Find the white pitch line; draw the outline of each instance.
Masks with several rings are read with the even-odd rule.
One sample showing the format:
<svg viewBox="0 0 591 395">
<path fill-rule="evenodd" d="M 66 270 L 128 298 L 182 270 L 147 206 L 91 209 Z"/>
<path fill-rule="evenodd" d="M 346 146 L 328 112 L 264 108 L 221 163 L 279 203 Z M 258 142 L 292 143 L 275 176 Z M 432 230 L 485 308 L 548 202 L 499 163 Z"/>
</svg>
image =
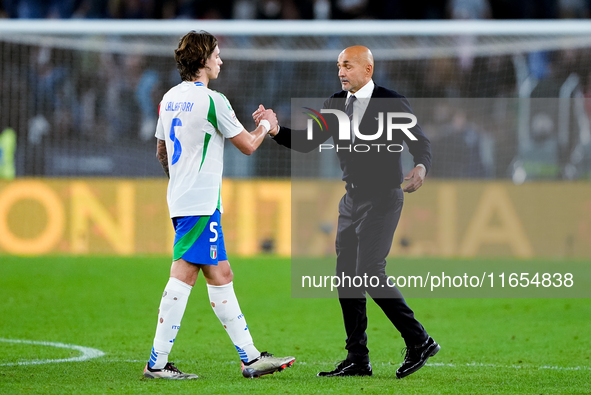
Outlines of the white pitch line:
<svg viewBox="0 0 591 395">
<path fill-rule="evenodd" d="M 81 352 L 82 355 L 75 357 L 60 359 L 49 359 L 41 360 L 25 361 L 10 363 L 2 363 L 0 366 L 34 365 L 37 365 L 51 363 L 74 362 L 80 362 L 95 358 L 101 357 L 106 354 L 102 351 L 97 349 L 75 345 L 55 342 L 33 341 L 29 340 L 9 339 L 0 338 L 0 342 L 19 344 L 24 344 L 44 346 L 71 349 Z"/>
</svg>

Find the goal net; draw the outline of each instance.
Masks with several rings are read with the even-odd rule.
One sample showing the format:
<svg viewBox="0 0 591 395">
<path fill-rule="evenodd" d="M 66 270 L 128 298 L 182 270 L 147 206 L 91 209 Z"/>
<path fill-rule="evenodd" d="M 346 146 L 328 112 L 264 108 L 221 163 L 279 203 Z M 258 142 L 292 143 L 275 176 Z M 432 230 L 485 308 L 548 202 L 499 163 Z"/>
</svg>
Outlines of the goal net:
<svg viewBox="0 0 591 395">
<path fill-rule="evenodd" d="M 337 56 L 344 47 L 363 44 L 372 50 L 376 63 L 373 80 L 408 97 L 427 136 L 432 140 L 434 153 L 433 178 L 511 178 L 516 182 L 534 179 L 572 179 L 591 178 L 591 134 L 589 125 L 591 82 L 588 69 L 591 59 L 591 27 L 587 22 L 539 21 L 502 22 L 498 21 L 383 22 L 219 21 L 71 21 L 3 21 L 0 25 L 0 131 L 12 129 L 17 133 L 16 171 L 19 176 L 105 176 L 150 177 L 163 174 L 155 158 L 154 133 L 159 100 L 170 87 L 180 82 L 172 54 L 180 37 L 188 31 L 205 29 L 218 37 L 224 63 L 219 79 L 210 83 L 210 87 L 226 94 L 243 124 L 251 131 L 254 127 L 250 114 L 261 104 L 276 110 L 281 124 L 291 125 L 291 98 L 326 98 L 340 89 L 336 65 Z M 317 155 L 299 156 L 267 141 L 253 158 L 246 159 L 231 147 L 226 153 L 225 175 L 231 177 L 336 177 L 339 171 L 337 162 Z"/>
</svg>

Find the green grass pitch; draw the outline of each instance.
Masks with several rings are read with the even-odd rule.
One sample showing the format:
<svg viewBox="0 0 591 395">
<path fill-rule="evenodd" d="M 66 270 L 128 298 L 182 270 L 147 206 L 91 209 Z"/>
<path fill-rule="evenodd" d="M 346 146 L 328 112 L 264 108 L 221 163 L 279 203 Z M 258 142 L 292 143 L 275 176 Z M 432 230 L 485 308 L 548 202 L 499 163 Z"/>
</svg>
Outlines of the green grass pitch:
<svg viewBox="0 0 591 395">
<path fill-rule="evenodd" d="M 408 303 L 429 332 L 442 346 L 440 353 L 418 372 L 402 380 L 395 379 L 395 372 L 401 361 L 402 339 L 373 302 L 369 301 L 369 346 L 375 376 L 368 378 L 318 378 L 316 372 L 331 368 L 345 356 L 344 344 L 345 336 L 338 301 L 334 299 L 291 299 L 289 260 L 270 257 L 231 260 L 235 276 L 235 288 L 257 348 L 281 355 L 294 355 L 297 359 L 293 367 L 280 373 L 252 380 L 242 378 L 237 353 L 209 305 L 204 279 L 200 277 L 191 297 L 171 358 L 182 370 L 200 375 L 199 380 L 179 382 L 143 379 L 142 371 L 151 349 L 160 297 L 168 276 L 169 257 L 43 257 L 31 258 L 0 256 L 0 338 L 63 343 L 99 349 L 105 356 L 81 362 L 30 364 L 34 360 L 65 359 L 81 355 L 80 351 L 31 344 L 0 342 L 0 394 L 245 394 L 249 393 L 284 394 L 348 394 L 352 393 L 407 394 L 591 394 L 591 302 L 587 299 L 409 299 Z"/>
</svg>

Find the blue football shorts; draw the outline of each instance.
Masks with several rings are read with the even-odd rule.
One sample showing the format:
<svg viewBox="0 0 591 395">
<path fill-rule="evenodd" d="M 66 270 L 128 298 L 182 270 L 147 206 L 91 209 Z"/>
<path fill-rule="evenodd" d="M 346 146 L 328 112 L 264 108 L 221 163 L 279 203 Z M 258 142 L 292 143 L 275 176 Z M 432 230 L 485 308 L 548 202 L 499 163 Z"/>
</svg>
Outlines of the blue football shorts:
<svg viewBox="0 0 591 395">
<path fill-rule="evenodd" d="M 181 258 L 188 262 L 196 264 L 217 265 L 219 261 L 227 260 L 227 257 L 221 223 L 221 213 L 217 209 L 212 216 L 196 216 L 176 217 L 172 219 L 173 224 L 175 231 L 175 236 L 173 252 L 173 261 L 177 260 Z"/>
</svg>

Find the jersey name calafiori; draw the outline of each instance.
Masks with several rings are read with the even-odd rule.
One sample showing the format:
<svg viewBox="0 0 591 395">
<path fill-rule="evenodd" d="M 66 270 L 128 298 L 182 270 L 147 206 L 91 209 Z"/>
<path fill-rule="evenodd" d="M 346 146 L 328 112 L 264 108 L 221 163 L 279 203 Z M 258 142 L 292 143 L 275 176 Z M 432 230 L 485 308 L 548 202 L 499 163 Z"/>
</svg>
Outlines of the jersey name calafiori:
<svg viewBox="0 0 591 395">
<path fill-rule="evenodd" d="M 221 94 L 206 87 L 201 83 L 184 81 L 167 92 L 160 103 L 159 116 L 155 137 L 165 141 L 167 151 L 170 177 L 167 194 L 170 217 L 212 215 L 217 207 L 222 213 L 221 194 L 224 144 L 225 138 L 232 138 L 239 134 L 245 127 L 238 121 L 228 100 Z"/>
</svg>

